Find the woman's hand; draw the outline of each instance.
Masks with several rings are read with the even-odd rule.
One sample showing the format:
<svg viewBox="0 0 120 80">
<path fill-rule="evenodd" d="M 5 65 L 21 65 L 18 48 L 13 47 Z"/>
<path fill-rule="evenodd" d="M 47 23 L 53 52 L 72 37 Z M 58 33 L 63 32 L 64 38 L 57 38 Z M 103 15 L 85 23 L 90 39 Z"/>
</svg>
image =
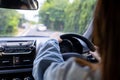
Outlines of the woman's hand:
<svg viewBox="0 0 120 80">
<path fill-rule="evenodd" d="M 96 50 L 94 52 L 90 51 L 90 52 L 94 58 L 95 57 L 99 62 L 101 62 L 101 58 L 98 52 L 98 48 L 99 47 L 95 46 Z"/>
<path fill-rule="evenodd" d="M 52 39 L 54 39 L 58 41 L 58 42 L 62 42 L 62 39 L 60 37 L 60 33 L 58 32 L 53 33 L 50 37 Z"/>
</svg>

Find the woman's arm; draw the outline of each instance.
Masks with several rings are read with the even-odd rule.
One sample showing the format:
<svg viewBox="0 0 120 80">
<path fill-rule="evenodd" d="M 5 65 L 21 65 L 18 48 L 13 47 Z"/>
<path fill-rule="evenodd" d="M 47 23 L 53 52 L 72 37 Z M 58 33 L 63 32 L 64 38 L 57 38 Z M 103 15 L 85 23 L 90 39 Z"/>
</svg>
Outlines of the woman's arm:
<svg viewBox="0 0 120 80">
<path fill-rule="evenodd" d="M 35 80 L 83 80 L 85 78 L 89 71 L 88 69 L 85 69 L 75 62 L 75 58 L 70 58 L 69 60 L 65 61 L 64 61 L 62 56 L 60 52 L 59 45 L 57 44 L 59 44 L 57 40 L 53 39 L 52 39 L 48 41 L 47 41 L 43 47 L 42 45 L 42 47 L 37 55 L 35 61 L 34 59 L 33 70 L 33 75 Z"/>
<path fill-rule="evenodd" d="M 43 76 L 45 71 L 50 65 L 50 64 L 54 62 L 59 63 L 64 62 L 64 61 L 60 52 L 59 43 L 57 40 L 53 39 L 49 40 L 48 40 L 41 48 L 36 56 L 36 57 L 33 64 L 33 75 L 35 79 L 36 80 L 43 80 Z"/>
</svg>

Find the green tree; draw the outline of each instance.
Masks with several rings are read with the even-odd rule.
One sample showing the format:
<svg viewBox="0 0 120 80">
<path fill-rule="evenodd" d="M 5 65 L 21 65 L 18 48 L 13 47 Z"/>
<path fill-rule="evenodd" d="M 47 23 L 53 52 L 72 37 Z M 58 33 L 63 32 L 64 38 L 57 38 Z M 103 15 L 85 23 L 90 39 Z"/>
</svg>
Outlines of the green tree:
<svg viewBox="0 0 120 80">
<path fill-rule="evenodd" d="M 87 26 L 92 18 L 93 13 L 96 1 L 97 0 L 73 0 L 72 4 L 70 1 L 70 0 L 46 0 L 46 1 L 41 8 L 39 12 L 40 21 L 41 21 L 47 26 L 52 29 L 64 31 L 63 30 L 66 32 L 76 32 L 81 34 L 84 33 L 84 32 L 87 28 Z"/>
<path fill-rule="evenodd" d="M 64 31 L 75 32 L 80 33 L 80 34 L 84 33 L 85 29 L 86 31 L 87 25 L 87 23 L 88 25 L 91 19 L 93 14 L 94 8 L 96 1 L 97 0 L 74 0 L 74 2 L 69 4 L 67 8 L 65 10 L 66 17 L 65 20 L 65 26 Z"/>
<path fill-rule="evenodd" d="M 7 34 L 12 33 L 17 31 L 17 27 L 19 22 L 20 15 L 17 11 L 13 10 L 4 9 L 0 9 L 0 14 L 1 12 L 0 18 L 1 22 L 0 20 L 0 33 L 5 34 Z"/>
<path fill-rule="evenodd" d="M 49 26 L 47 27 L 53 29 L 58 30 L 62 30 L 64 25 L 64 20 L 65 14 L 64 9 L 65 9 L 67 5 L 66 5 L 68 2 L 68 0 L 47 0 L 42 7 L 39 12 L 40 20 L 41 21 L 47 26 Z"/>
</svg>

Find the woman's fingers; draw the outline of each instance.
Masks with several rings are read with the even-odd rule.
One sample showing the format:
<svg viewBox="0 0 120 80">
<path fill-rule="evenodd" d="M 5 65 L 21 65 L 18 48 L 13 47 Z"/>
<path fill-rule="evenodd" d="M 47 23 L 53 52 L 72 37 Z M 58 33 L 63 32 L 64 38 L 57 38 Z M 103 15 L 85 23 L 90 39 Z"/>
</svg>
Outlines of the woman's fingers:
<svg viewBox="0 0 120 80">
<path fill-rule="evenodd" d="M 92 56 L 96 58 L 99 62 L 101 62 L 101 58 L 98 52 L 98 49 L 100 49 L 96 46 L 95 45 L 96 50 L 94 52 L 90 51 L 90 54 L 92 54 Z"/>
<path fill-rule="evenodd" d="M 62 39 L 60 37 L 60 33 L 58 32 L 53 33 L 50 37 L 52 39 L 54 39 L 58 41 L 58 42 L 62 42 Z"/>
</svg>

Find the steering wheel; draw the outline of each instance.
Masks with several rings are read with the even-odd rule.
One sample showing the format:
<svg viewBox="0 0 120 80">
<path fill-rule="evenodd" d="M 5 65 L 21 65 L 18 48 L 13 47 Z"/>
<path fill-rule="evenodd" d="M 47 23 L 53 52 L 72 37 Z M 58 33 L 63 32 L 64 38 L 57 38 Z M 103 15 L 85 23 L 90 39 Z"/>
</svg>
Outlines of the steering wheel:
<svg viewBox="0 0 120 80">
<path fill-rule="evenodd" d="M 86 43 L 86 44 L 90 51 L 95 51 L 96 50 L 94 46 L 89 40 L 82 36 L 78 34 L 64 34 L 59 37 L 63 40 L 69 40 L 71 38 L 77 38 L 81 40 Z M 91 55 L 89 58 L 84 57 L 81 52 L 81 54 L 80 54 L 76 52 L 68 52 L 63 54 L 62 55 L 64 60 L 66 60 L 71 57 L 74 57 L 81 58 L 93 63 L 97 63 L 99 61 Z"/>
</svg>

